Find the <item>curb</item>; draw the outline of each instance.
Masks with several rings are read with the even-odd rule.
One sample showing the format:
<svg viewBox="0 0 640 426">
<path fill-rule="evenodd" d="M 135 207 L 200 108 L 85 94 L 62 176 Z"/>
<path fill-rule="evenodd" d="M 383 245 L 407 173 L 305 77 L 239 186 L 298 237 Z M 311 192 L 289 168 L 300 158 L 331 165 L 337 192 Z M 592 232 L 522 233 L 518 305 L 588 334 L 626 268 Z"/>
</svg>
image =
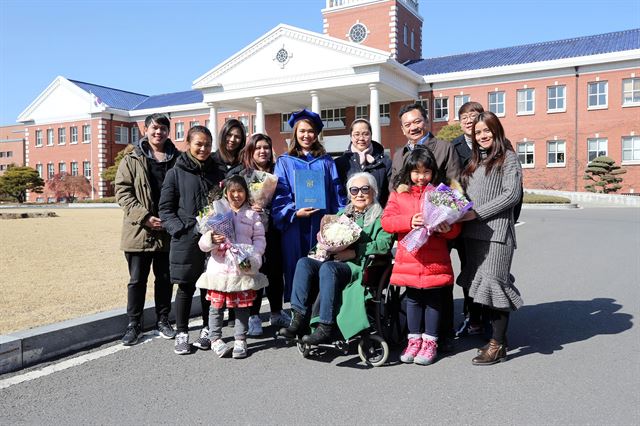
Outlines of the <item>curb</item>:
<svg viewBox="0 0 640 426">
<path fill-rule="evenodd" d="M 121 338 L 128 322 L 125 307 L 109 311 L 82 317 L 44 326 L 0 336 L 0 374 L 16 371 L 48 360 Z M 146 304 L 143 315 L 144 331 L 153 330 L 156 320 L 155 305 L 152 301 Z M 193 299 L 190 317 L 200 316 L 201 312 L 200 296 L 199 290 Z M 170 317 L 171 322 L 175 320 L 175 308 L 173 302 Z"/>
<path fill-rule="evenodd" d="M 573 203 L 563 203 L 565 204 L 559 203 L 522 203 L 522 209 L 537 209 L 554 210 L 573 209 L 580 208 L 579 204 Z"/>
</svg>

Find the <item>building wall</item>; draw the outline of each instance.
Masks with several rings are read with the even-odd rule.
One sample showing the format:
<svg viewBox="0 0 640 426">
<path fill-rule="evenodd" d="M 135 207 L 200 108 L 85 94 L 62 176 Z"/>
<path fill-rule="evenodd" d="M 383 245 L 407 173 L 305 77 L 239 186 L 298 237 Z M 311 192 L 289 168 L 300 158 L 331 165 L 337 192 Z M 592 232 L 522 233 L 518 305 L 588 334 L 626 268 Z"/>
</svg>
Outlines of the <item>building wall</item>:
<svg viewBox="0 0 640 426">
<path fill-rule="evenodd" d="M 14 125 L 12 126 L 8 126 L 0 127 L 0 175 L 2 175 L 8 166 L 14 164 L 20 166 L 24 165 L 24 156 L 25 152 L 24 141 L 24 125 Z"/>
</svg>

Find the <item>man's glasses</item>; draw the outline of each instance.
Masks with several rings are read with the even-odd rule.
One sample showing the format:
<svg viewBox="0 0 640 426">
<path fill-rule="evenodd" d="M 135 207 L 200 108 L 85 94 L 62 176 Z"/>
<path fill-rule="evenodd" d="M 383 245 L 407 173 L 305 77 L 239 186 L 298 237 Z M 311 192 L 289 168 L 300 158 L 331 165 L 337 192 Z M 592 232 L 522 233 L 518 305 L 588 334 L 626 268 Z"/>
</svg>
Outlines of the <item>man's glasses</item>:
<svg viewBox="0 0 640 426">
<path fill-rule="evenodd" d="M 474 121 L 478 116 L 478 114 L 464 114 L 460 116 L 460 121 Z"/>
<path fill-rule="evenodd" d="M 359 187 L 350 187 L 349 190 L 350 194 L 354 196 L 358 194 L 360 192 L 362 192 L 363 195 L 368 195 L 370 191 L 370 186 L 366 185 L 365 186 Z"/>
</svg>

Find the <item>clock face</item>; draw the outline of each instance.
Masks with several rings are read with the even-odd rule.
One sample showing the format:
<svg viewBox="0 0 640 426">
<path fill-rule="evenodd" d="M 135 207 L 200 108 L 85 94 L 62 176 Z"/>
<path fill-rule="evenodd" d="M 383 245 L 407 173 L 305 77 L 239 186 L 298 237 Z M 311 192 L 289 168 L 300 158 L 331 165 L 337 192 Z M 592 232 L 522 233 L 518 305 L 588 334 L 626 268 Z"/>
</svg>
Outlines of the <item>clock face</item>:
<svg viewBox="0 0 640 426">
<path fill-rule="evenodd" d="M 349 31 L 349 36 L 352 42 L 360 43 L 363 42 L 366 38 L 367 34 L 367 30 L 365 26 L 361 23 L 357 23 L 353 25 Z"/>
<path fill-rule="evenodd" d="M 276 60 L 281 63 L 285 63 L 287 60 L 289 56 L 289 55 L 286 49 L 282 48 L 277 52 L 276 56 Z"/>
</svg>

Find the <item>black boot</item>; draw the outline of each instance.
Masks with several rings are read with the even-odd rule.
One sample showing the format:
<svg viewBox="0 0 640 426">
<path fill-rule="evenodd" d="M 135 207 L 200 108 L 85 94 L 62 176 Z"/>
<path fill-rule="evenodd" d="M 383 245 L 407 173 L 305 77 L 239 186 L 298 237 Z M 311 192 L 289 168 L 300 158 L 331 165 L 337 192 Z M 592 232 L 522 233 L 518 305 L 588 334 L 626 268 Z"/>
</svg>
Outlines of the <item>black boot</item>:
<svg viewBox="0 0 640 426">
<path fill-rule="evenodd" d="M 321 343 L 326 343 L 330 342 L 332 335 L 333 327 L 331 324 L 327 324 L 319 323 L 318 326 L 311 335 L 306 335 L 302 337 L 302 342 L 309 345 L 317 345 Z"/>
<path fill-rule="evenodd" d="M 292 309 L 292 317 L 290 325 L 286 328 L 282 328 L 279 330 L 279 334 L 284 337 L 288 339 L 292 339 L 296 337 L 305 333 L 308 326 L 308 318 L 304 315 Z"/>
</svg>

